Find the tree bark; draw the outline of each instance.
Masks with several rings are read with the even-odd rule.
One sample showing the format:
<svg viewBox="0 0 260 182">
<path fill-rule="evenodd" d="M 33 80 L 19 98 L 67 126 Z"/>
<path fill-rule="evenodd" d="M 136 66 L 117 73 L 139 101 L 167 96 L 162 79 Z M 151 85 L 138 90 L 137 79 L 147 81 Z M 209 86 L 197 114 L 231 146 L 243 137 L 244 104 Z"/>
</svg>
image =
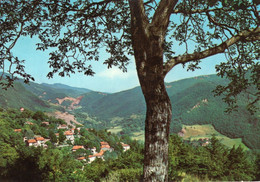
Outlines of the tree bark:
<svg viewBox="0 0 260 182">
<path fill-rule="evenodd" d="M 160 76 L 156 76 L 152 73 L 143 77 L 139 76 L 142 89 L 145 97 L 147 110 L 146 114 L 145 129 L 145 145 L 144 168 L 144 181 L 162 181 L 168 181 L 168 150 L 169 128 L 172 115 L 170 99 L 169 98 L 165 88 L 164 81 Z"/>
<path fill-rule="evenodd" d="M 152 44 L 139 44 L 139 46 L 135 46 L 135 57 L 137 68 L 138 75 L 140 84 L 145 98 L 147 110 L 146 112 L 145 131 L 145 145 L 144 168 L 144 181 L 150 181 L 148 182 L 157 181 L 168 181 L 168 147 L 169 131 L 170 123 L 172 116 L 172 112 L 171 103 L 166 90 L 164 82 L 163 63 L 163 55 L 161 47 L 157 38 L 152 37 L 149 41 Z M 138 39 L 144 43 L 146 39 Z"/>
<path fill-rule="evenodd" d="M 144 168 L 144 181 L 155 182 L 164 182 L 168 181 L 168 150 L 169 130 L 172 113 L 171 103 L 165 88 L 164 81 L 165 76 L 163 62 L 163 47 L 165 36 L 165 34 L 169 21 L 170 12 L 178 1 L 172 0 L 171 1 L 165 0 L 160 1 L 159 6 L 154 15 L 152 22 L 150 23 L 146 15 L 143 0 L 129 0 L 131 12 L 131 29 L 132 41 L 139 80 L 146 103 L 147 111 L 146 110 L 145 133 L 145 145 Z"/>
</svg>

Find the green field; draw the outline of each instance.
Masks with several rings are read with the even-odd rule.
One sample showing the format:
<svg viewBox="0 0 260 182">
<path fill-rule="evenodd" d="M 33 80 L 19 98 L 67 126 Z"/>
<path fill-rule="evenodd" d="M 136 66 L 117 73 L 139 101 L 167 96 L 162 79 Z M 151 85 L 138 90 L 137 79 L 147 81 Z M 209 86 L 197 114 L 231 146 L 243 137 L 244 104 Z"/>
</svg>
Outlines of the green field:
<svg viewBox="0 0 260 182">
<path fill-rule="evenodd" d="M 242 143 L 242 138 L 232 139 L 221 134 L 217 131 L 214 128 L 211 124 L 206 124 L 208 125 L 183 125 L 183 129 L 185 129 L 185 134 L 183 137 L 184 140 L 197 140 L 205 138 L 210 138 L 213 136 L 211 135 L 216 135 L 217 138 L 225 145 L 229 147 L 232 147 L 233 145 L 237 146 L 241 145 L 244 149 L 249 150 L 247 146 L 244 145 L 244 143 Z"/>
<path fill-rule="evenodd" d="M 133 135 L 132 139 L 144 142 L 144 132 L 140 131 L 141 132 L 134 132 Z"/>
<path fill-rule="evenodd" d="M 207 138 L 211 138 L 213 134 L 214 135 L 225 145 L 229 147 L 232 147 L 233 145 L 237 146 L 241 145 L 245 150 L 249 150 L 247 146 L 244 145 L 241 138 L 232 139 L 219 133 L 219 132 L 215 130 L 213 126 L 210 124 L 206 124 L 208 125 L 183 125 L 183 129 L 186 131 L 184 136 L 183 137 L 184 140 L 197 140 Z M 132 139 L 144 142 L 144 132 L 142 131 L 138 132 L 134 132 L 133 135 Z M 107 131 L 115 134 L 120 132 L 121 130 L 122 132 L 122 128 L 121 126 L 118 126 L 111 128 Z"/>
<path fill-rule="evenodd" d="M 108 132 L 110 132 L 116 134 L 120 132 L 121 130 L 122 132 L 122 127 L 120 126 L 115 126 L 117 127 L 113 127 L 109 129 L 108 128 Z"/>
</svg>

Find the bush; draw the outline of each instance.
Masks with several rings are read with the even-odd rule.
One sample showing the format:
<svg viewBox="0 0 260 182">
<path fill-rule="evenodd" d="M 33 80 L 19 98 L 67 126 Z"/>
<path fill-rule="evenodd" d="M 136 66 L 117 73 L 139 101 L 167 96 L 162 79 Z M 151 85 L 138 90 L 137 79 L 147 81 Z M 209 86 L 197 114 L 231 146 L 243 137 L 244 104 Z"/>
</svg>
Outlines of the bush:
<svg viewBox="0 0 260 182">
<path fill-rule="evenodd" d="M 142 176 L 142 172 L 143 172 L 142 168 L 138 168 L 136 169 L 130 168 L 132 169 L 122 169 L 118 171 L 119 173 L 119 181 L 126 182 L 137 182 L 141 180 Z"/>
</svg>

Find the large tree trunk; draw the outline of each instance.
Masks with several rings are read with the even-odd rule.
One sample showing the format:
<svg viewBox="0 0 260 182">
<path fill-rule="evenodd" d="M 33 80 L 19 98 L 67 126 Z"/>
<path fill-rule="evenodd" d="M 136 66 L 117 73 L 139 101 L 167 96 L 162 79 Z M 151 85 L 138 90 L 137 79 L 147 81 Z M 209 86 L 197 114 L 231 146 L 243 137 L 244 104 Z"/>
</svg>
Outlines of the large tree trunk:
<svg viewBox="0 0 260 182">
<path fill-rule="evenodd" d="M 153 80 L 152 77 L 150 81 L 146 81 L 143 91 L 146 99 L 146 104 L 147 108 L 145 126 L 145 147 L 144 170 L 144 181 L 168 181 L 168 148 L 169 128 L 172 115 L 171 108 L 171 104 L 165 88 L 163 80 Z"/>
<path fill-rule="evenodd" d="M 158 63 L 162 62 L 162 57 L 148 57 L 149 61 L 147 65 L 142 62 L 141 64 L 137 64 L 138 74 L 141 86 L 146 101 L 147 113 L 146 111 L 145 132 L 145 144 L 144 177 L 144 181 L 162 181 L 168 181 L 168 147 L 169 131 L 170 123 L 172 116 L 172 112 L 170 100 L 166 91 L 164 83 L 164 76 L 162 70 L 162 66 Z"/>
<path fill-rule="evenodd" d="M 165 0 L 161 1 L 157 11 L 156 11 L 151 24 L 146 15 L 144 5 L 142 0 L 129 0 L 131 11 L 131 28 L 132 42 L 139 81 L 146 101 L 147 113 L 146 111 L 145 132 L 145 149 L 144 172 L 144 181 L 151 182 L 161 182 L 168 181 L 168 146 L 170 122 L 172 117 L 171 104 L 164 83 L 165 74 L 163 64 L 163 49 L 165 34 L 168 25 L 170 13 L 177 1 L 169 1 Z"/>
</svg>

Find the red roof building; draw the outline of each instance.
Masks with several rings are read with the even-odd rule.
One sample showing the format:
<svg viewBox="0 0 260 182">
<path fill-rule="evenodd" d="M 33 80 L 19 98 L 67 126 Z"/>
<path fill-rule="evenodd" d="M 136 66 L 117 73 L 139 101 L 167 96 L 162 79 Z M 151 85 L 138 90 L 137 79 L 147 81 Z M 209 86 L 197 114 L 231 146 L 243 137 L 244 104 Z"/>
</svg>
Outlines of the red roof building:
<svg viewBox="0 0 260 182">
<path fill-rule="evenodd" d="M 42 124 L 44 124 L 48 126 L 49 124 L 49 122 L 42 122 Z"/>
<path fill-rule="evenodd" d="M 20 112 L 23 112 L 24 110 L 24 108 L 22 106 L 20 109 Z"/>
<path fill-rule="evenodd" d="M 100 142 L 101 145 L 110 145 L 106 142 Z"/>
<path fill-rule="evenodd" d="M 44 141 L 44 138 L 42 137 L 36 137 L 35 139 L 38 141 Z"/>
<path fill-rule="evenodd" d="M 24 124 L 33 125 L 34 125 L 34 123 L 28 121 Z"/>
<path fill-rule="evenodd" d="M 30 139 L 26 141 L 29 143 L 34 143 L 38 142 L 34 139 Z"/>
<path fill-rule="evenodd" d="M 77 146 L 73 146 L 72 151 L 75 151 L 79 149 L 84 149 L 84 146 L 80 146 L 76 145 Z"/>
<path fill-rule="evenodd" d="M 65 124 L 61 124 L 63 125 L 60 125 L 59 124 L 58 129 L 68 129 L 68 126 Z"/>
<path fill-rule="evenodd" d="M 65 130 L 64 135 L 72 135 L 74 134 L 70 131 L 66 131 Z"/>
<path fill-rule="evenodd" d="M 79 160 L 86 160 L 86 157 L 78 157 L 80 158 L 76 158 Z"/>
<path fill-rule="evenodd" d="M 121 144 L 124 150 L 124 152 L 130 149 L 130 145 L 126 144 L 125 145 L 122 141 Z"/>
<path fill-rule="evenodd" d="M 28 145 L 31 146 L 37 146 L 37 141 L 34 139 L 30 139 L 28 140 L 27 141 Z"/>
</svg>

